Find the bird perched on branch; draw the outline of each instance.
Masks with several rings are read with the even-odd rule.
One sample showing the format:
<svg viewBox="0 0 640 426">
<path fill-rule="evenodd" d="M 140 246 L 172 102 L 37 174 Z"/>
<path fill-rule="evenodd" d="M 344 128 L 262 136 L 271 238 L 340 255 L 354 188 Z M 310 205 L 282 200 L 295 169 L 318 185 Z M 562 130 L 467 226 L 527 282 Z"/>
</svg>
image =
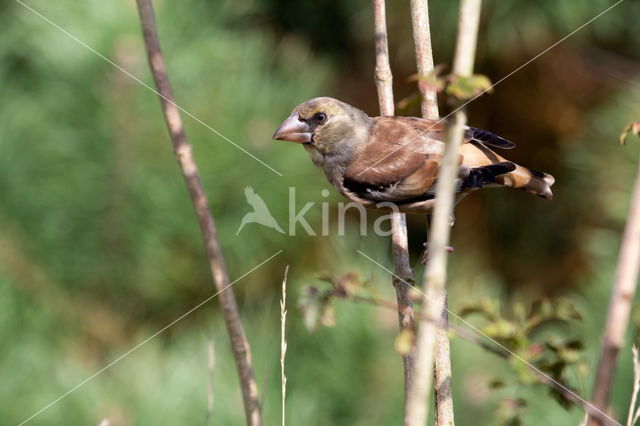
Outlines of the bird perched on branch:
<svg viewBox="0 0 640 426">
<path fill-rule="evenodd" d="M 273 135 L 274 139 L 302 143 L 315 165 L 323 169 L 328 180 L 347 199 L 372 207 L 384 202 L 394 203 L 400 211 L 430 213 L 434 203 L 437 174 L 444 153 L 445 121 L 409 117 L 370 117 L 364 112 L 339 100 L 322 96 L 299 104 Z M 456 203 L 469 193 L 484 187 L 503 186 L 517 188 L 546 199 L 551 199 L 554 179 L 551 175 L 518 165 L 495 153 L 493 149 L 511 149 L 514 144 L 490 132 L 466 126 L 463 144 L 460 149 L 460 163 L 456 189 Z"/>
</svg>

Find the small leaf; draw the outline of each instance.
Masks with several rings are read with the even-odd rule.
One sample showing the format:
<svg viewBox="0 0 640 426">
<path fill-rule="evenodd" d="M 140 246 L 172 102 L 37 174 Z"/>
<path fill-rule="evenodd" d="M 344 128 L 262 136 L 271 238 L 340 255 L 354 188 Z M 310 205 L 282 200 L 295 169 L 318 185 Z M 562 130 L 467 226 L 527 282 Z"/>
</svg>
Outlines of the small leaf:
<svg viewBox="0 0 640 426">
<path fill-rule="evenodd" d="M 362 287 L 362 283 L 359 276 L 353 272 L 349 272 L 338 277 L 336 281 L 335 288 L 345 295 L 350 295 L 355 293 L 358 289 Z"/>
<path fill-rule="evenodd" d="M 584 348 L 583 342 L 577 339 L 575 339 L 568 341 L 559 343 L 557 342 L 547 342 L 547 347 L 549 347 L 553 352 L 557 354 L 561 361 L 565 363 L 570 364 L 580 361 L 582 351 Z"/>
<path fill-rule="evenodd" d="M 555 309 L 555 313 L 558 319 L 562 319 L 568 321 L 573 320 L 578 321 L 582 320 L 582 315 L 572 302 L 566 299 L 559 299 L 556 303 Z"/>
<path fill-rule="evenodd" d="M 469 303 L 463 306 L 459 311 L 459 315 L 463 317 L 473 314 L 478 314 L 482 316 L 487 320 L 494 321 L 500 318 L 500 310 L 498 302 L 487 298 L 483 298 L 478 301 L 474 303 Z"/>
<path fill-rule="evenodd" d="M 628 126 L 627 125 L 621 134 L 620 135 L 620 143 L 625 145 L 627 137 L 631 134 L 640 137 L 640 121 L 630 123 Z"/>
<path fill-rule="evenodd" d="M 442 72 L 447 66 L 443 64 L 439 64 L 434 67 L 435 68 L 426 75 L 416 74 L 411 75 L 406 81 L 411 82 L 417 81 L 419 85 L 424 86 L 435 89 L 436 91 L 440 91 L 444 88 L 445 84 L 445 79 L 440 76 Z"/>
<path fill-rule="evenodd" d="M 492 93 L 492 85 L 490 79 L 484 75 L 476 74 L 471 76 L 452 76 L 450 84 L 446 88 L 446 93 L 460 100 L 468 100 L 473 98 L 484 92 Z"/>
<path fill-rule="evenodd" d="M 516 335 L 517 331 L 517 326 L 513 323 L 505 319 L 499 319 L 487 325 L 483 328 L 483 332 L 491 337 L 504 340 L 512 338 Z"/>
<path fill-rule="evenodd" d="M 414 343 L 414 334 L 412 330 L 408 329 L 402 329 L 398 334 L 394 342 L 394 348 L 399 354 L 403 356 L 409 354 L 412 350 Z"/>
</svg>

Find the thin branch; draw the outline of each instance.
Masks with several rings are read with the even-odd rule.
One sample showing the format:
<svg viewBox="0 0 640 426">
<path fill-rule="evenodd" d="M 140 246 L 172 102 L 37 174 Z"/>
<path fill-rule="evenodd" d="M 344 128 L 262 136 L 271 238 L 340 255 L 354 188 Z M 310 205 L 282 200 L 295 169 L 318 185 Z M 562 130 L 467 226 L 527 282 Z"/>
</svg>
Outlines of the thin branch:
<svg viewBox="0 0 640 426">
<path fill-rule="evenodd" d="M 639 161 L 633 196 L 618 260 L 617 271 L 602 340 L 602 347 L 593 390 L 593 401 L 596 406 L 603 411 L 607 411 L 619 351 L 623 348 L 633 300 L 635 295 L 640 264 L 640 161 Z M 598 425 L 597 420 L 591 419 L 589 425 Z"/>
<path fill-rule="evenodd" d="M 446 292 L 443 288 L 444 306 L 441 310 L 441 321 L 445 327 L 436 329 L 436 339 L 434 349 L 434 382 L 435 404 L 435 422 L 436 426 L 450 426 L 454 425 L 454 414 L 452 384 L 452 373 L 450 343 L 448 334 L 446 332 L 449 321 L 447 307 L 448 305 Z"/>
<path fill-rule="evenodd" d="M 451 385 L 452 374 L 450 354 L 450 343 L 445 331 L 441 329 L 435 329 L 436 334 L 434 352 L 434 384 L 436 420 L 436 425 L 444 424 L 448 425 L 454 423 L 453 416 L 453 403 Z M 434 71 L 434 65 L 428 9 L 428 0 L 420 0 L 411 2 L 413 28 L 417 67 L 419 76 L 426 76 Z M 421 96 L 421 108 L 423 117 L 431 119 L 439 119 L 439 114 L 436 89 L 427 85 L 424 78 L 418 78 L 418 83 Z M 443 309 L 441 315 L 442 321 L 448 322 L 448 310 Z M 443 287 L 441 296 L 446 308 L 446 291 Z M 429 223 L 427 219 L 427 235 L 429 235 Z"/>
<path fill-rule="evenodd" d="M 637 408 L 636 405 L 637 398 L 640 391 L 640 363 L 638 359 L 638 349 L 636 345 L 632 345 L 633 361 L 633 366 L 634 378 L 632 395 L 629 408 L 627 421 L 626 426 L 633 426 L 636 422 L 640 414 L 640 409 Z"/>
<path fill-rule="evenodd" d="M 433 358 L 434 372 L 435 412 L 436 425 L 454 425 L 453 402 L 451 384 L 452 377 L 450 343 L 446 332 L 440 329 L 435 329 L 436 334 Z M 426 76 L 434 71 L 434 65 L 428 9 L 428 0 L 411 1 L 412 10 L 412 17 L 417 67 L 419 76 Z M 418 78 L 418 83 L 421 96 L 421 108 L 423 117 L 431 119 L 439 119 L 439 113 L 437 101 L 437 93 L 435 88 L 426 84 L 425 78 Z M 442 321 L 448 322 L 446 290 L 443 286 L 441 298 L 444 302 L 444 308 L 441 313 Z M 429 221 L 427 221 L 427 235 L 429 235 Z"/>
<path fill-rule="evenodd" d="M 436 198 L 430 232 L 429 253 L 429 260 L 423 279 L 423 289 L 425 296 L 425 306 L 427 314 L 430 318 L 440 318 L 446 301 L 445 291 L 447 258 L 446 251 L 450 234 L 450 218 L 453 211 L 455 178 L 457 177 L 458 151 L 461 143 L 466 122 L 466 112 L 462 109 L 454 114 L 453 122 L 447 125 L 445 154 L 438 175 L 436 190 Z M 417 339 L 416 371 L 415 384 L 410 396 L 407 423 L 411 426 L 423 426 L 427 421 L 427 394 L 431 380 L 434 351 L 438 330 L 430 323 L 425 323 L 420 327 Z M 454 61 L 453 72 L 460 76 L 468 76 L 472 74 L 481 4 L 481 0 L 461 0 L 461 6 L 456 49 Z M 418 56 L 418 42 L 422 43 L 429 38 L 428 18 L 425 19 L 426 7 L 413 11 L 414 33 L 418 31 L 425 34 L 415 35 L 417 54 Z M 453 406 L 442 408 L 442 415 L 438 411 L 437 420 L 438 424 L 453 424 Z M 424 74 L 425 63 L 419 64 L 419 73 Z M 433 63 L 432 54 L 422 61 Z M 412 0 L 412 6 L 418 6 L 422 1 Z M 423 112 L 429 112 L 428 106 L 423 104 Z"/>
<path fill-rule="evenodd" d="M 280 360 L 281 368 L 281 400 L 282 422 L 282 426 L 285 426 L 286 388 L 287 379 L 285 373 L 285 360 L 287 348 L 286 335 L 286 317 L 287 313 L 286 306 L 286 289 L 289 266 L 288 264 L 285 269 L 282 285 L 282 298 L 280 302 L 281 337 L 281 356 Z"/>
<path fill-rule="evenodd" d="M 414 275 L 410 266 L 406 220 L 405 214 L 394 212 L 391 218 L 392 240 L 392 249 L 395 275 L 402 279 L 398 279 L 394 276 L 392 282 L 395 289 L 398 303 L 398 315 L 400 330 L 409 330 L 415 336 L 415 326 L 413 308 L 409 293 L 409 287 L 406 282 L 415 283 Z M 394 115 L 393 75 L 391 71 L 389 58 L 386 19 L 385 0 L 373 0 L 374 16 L 376 58 L 375 79 L 381 115 Z M 412 384 L 415 351 L 412 350 L 402 356 L 403 360 L 405 407 L 406 408 L 406 397 Z"/>
<path fill-rule="evenodd" d="M 205 420 L 205 426 L 207 426 L 210 424 L 210 420 L 213 413 L 214 399 L 214 385 L 213 381 L 214 379 L 215 357 L 215 353 L 214 344 L 213 340 L 209 340 L 207 347 L 208 356 L 207 369 L 208 372 L 207 377 L 207 410 Z"/>
<path fill-rule="evenodd" d="M 417 69 L 419 77 L 428 75 L 433 72 L 434 66 L 428 6 L 428 0 L 411 0 L 411 10 Z M 423 78 L 418 78 L 418 85 L 421 96 L 421 108 L 423 117 L 433 119 L 439 119 L 439 114 L 437 100 L 437 93 L 435 88 L 428 85 Z"/>
<path fill-rule="evenodd" d="M 188 142 L 180 115 L 169 80 L 161 50 L 155 22 L 155 18 L 151 0 L 137 0 L 137 4 L 150 68 L 157 88 L 164 116 L 171 138 L 176 159 L 180 167 L 196 213 L 204 242 L 210 270 L 216 287 L 221 292 L 218 298 L 220 302 L 225 323 L 231 342 L 231 347 L 239 375 L 247 424 L 251 426 L 262 425 L 261 410 L 258 400 L 258 390 L 253 371 L 250 347 L 242 325 L 234 294 L 231 288 L 224 290 L 230 282 L 216 228 L 199 175 L 190 144 Z"/>
<path fill-rule="evenodd" d="M 394 115 L 394 110 L 393 79 L 389 58 L 385 0 L 373 0 L 374 16 L 375 44 L 376 58 L 375 79 L 381 114 L 390 116 Z"/>
</svg>

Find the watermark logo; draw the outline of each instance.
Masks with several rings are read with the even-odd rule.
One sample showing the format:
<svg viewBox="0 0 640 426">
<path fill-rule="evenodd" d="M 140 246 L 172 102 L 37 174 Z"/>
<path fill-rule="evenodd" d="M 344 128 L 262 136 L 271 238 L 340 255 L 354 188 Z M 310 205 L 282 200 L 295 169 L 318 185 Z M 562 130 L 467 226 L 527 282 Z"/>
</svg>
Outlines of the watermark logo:
<svg viewBox="0 0 640 426">
<path fill-rule="evenodd" d="M 237 236 L 245 226 L 251 224 L 258 224 L 273 229 L 280 233 L 295 236 L 299 227 L 309 236 L 317 236 L 318 232 L 310 224 L 305 216 L 316 206 L 316 202 L 308 202 L 298 207 L 295 187 L 289 187 L 288 208 L 288 228 L 286 232 L 281 228 L 265 202 L 251 187 L 246 187 L 245 192 L 246 201 L 254 210 L 245 214 L 236 233 Z M 333 235 L 344 236 L 346 232 L 346 218 L 349 211 L 353 209 L 359 216 L 359 232 L 361 236 L 366 236 L 368 232 L 368 222 L 370 210 L 358 203 L 352 202 L 339 202 L 335 211 L 330 210 L 330 203 L 326 201 L 321 203 L 321 228 L 320 235 L 324 236 Z M 384 208 L 387 214 L 376 215 L 373 224 L 373 234 L 380 236 L 391 236 L 391 213 L 400 212 L 396 204 L 389 202 L 383 202 L 375 205 L 380 208 Z M 331 217 L 337 215 L 337 230 L 331 230 Z M 325 198 L 329 196 L 329 190 L 321 190 L 321 196 Z M 388 225 L 383 226 L 387 221 Z"/>
<path fill-rule="evenodd" d="M 246 187 L 244 192 L 247 202 L 253 209 L 253 211 L 248 213 L 243 217 L 240 225 L 236 233 L 237 236 L 246 224 L 259 224 L 275 230 L 284 234 L 285 232 L 279 225 L 271 213 L 263 199 L 254 191 L 252 187 Z"/>
</svg>

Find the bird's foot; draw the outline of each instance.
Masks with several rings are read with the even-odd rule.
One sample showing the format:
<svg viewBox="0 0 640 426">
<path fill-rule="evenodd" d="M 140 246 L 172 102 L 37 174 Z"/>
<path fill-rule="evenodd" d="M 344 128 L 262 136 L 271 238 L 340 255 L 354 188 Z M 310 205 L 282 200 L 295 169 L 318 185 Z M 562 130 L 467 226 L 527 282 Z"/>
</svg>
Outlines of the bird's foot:
<svg viewBox="0 0 640 426">
<path fill-rule="evenodd" d="M 429 242 L 426 242 L 422 244 L 425 248 L 425 249 L 421 263 L 424 265 L 426 265 L 428 261 L 429 257 Z M 454 252 L 454 248 L 451 246 L 447 246 L 446 245 L 445 250 L 448 254 Z"/>
</svg>

